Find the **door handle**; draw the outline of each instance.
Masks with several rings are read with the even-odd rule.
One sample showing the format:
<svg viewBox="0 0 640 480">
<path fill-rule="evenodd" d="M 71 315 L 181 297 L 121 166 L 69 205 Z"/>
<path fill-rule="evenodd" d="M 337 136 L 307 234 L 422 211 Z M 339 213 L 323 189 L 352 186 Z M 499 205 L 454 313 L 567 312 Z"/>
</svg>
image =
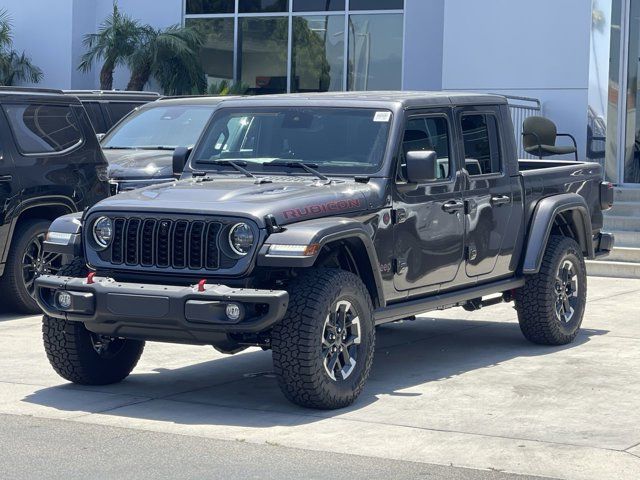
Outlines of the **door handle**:
<svg viewBox="0 0 640 480">
<path fill-rule="evenodd" d="M 448 201 L 442 205 L 442 210 L 448 213 L 452 214 L 460 211 L 464 209 L 464 203 L 461 201 Z"/>
<path fill-rule="evenodd" d="M 494 206 L 498 206 L 511 203 L 511 197 L 506 195 L 500 195 L 502 196 L 497 196 L 491 197 L 491 205 Z"/>
<path fill-rule="evenodd" d="M 12 175 L 0 175 L 0 182 L 11 182 L 12 180 Z"/>
</svg>

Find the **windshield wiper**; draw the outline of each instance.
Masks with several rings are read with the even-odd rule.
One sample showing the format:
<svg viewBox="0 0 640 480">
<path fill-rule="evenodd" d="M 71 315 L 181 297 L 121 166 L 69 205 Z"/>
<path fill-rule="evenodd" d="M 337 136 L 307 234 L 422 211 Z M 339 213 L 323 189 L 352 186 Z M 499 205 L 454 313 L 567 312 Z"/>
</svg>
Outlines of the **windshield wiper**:
<svg viewBox="0 0 640 480">
<path fill-rule="evenodd" d="M 291 161 L 276 160 L 262 164 L 265 166 L 282 166 L 292 168 L 300 168 L 322 180 L 330 182 L 332 181 L 327 177 L 315 169 L 319 166 L 315 164 L 310 164 L 298 161 Z"/>
<path fill-rule="evenodd" d="M 215 160 L 213 161 L 206 162 L 215 165 L 230 166 L 247 177 L 255 179 L 257 184 L 267 183 L 271 183 L 271 180 L 266 179 L 257 177 L 242 166 L 247 166 L 247 162 L 242 161 L 238 162 L 231 160 Z"/>
<path fill-rule="evenodd" d="M 176 147 L 168 146 L 139 146 L 141 147 L 136 147 L 143 150 L 170 150 L 172 151 L 176 149 Z"/>
</svg>

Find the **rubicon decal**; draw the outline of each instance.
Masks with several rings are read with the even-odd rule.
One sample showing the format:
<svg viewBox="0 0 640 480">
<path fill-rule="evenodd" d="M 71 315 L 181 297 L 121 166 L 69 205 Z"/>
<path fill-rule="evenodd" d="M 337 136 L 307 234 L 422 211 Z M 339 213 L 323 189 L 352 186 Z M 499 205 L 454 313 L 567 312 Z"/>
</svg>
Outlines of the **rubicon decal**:
<svg viewBox="0 0 640 480">
<path fill-rule="evenodd" d="M 283 212 L 284 219 L 301 218 L 324 213 L 342 211 L 360 208 L 362 202 L 358 199 L 352 199 L 350 200 L 344 200 L 332 201 L 325 203 L 312 205 L 301 208 L 290 209 Z"/>
</svg>

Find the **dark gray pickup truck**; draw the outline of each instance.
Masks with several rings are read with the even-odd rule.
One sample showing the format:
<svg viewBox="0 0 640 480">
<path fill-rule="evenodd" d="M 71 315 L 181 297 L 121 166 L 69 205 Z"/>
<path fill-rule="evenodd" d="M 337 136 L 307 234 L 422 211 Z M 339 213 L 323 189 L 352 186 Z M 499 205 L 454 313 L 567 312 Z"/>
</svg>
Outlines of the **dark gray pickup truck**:
<svg viewBox="0 0 640 480">
<path fill-rule="evenodd" d="M 431 310 L 459 306 L 471 310 L 514 300 L 522 333 L 535 344 L 565 345 L 576 337 L 585 311 L 587 287 L 584 259 L 604 255 L 612 249 L 614 237 L 601 231 L 604 211 L 613 205 L 613 188 L 602 180 L 601 166 L 592 162 L 518 161 L 507 103 L 498 95 L 380 92 L 277 96 L 226 101 L 215 112 L 193 151 L 178 148 L 173 157 L 175 171 L 184 172 L 181 181 L 128 192 L 103 200 L 83 213 L 59 218 L 52 224 L 45 248 L 69 256 L 69 263 L 56 276 L 42 275 L 36 282 L 38 302 L 44 311 L 43 330 L 45 348 L 52 366 L 64 378 L 80 384 L 107 384 L 123 380 L 136 365 L 146 340 L 209 345 L 231 354 L 253 345 L 272 350 L 275 373 L 285 397 L 302 406 L 330 409 L 351 405 L 363 388 L 373 360 L 376 325 L 406 319 Z"/>
</svg>

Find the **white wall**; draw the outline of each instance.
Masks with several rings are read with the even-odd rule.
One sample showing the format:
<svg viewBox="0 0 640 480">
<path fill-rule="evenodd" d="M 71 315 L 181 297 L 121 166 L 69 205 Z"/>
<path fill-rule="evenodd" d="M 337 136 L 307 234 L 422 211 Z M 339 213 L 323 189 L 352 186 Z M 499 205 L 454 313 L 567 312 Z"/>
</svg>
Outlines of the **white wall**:
<svg viewBox="0 0 640 480">
<path fill-rule="evenodd" d="M 586 139 L 591 13 L 591 0 L 445 0 L 442 89 L 455 90 L 474 90 L 534 97 L 542 101 L 545 115 L 555 121 L 560 131 L 575 134 L 580 146 L 580 155 L 584 156 Z"/>
</svg>

